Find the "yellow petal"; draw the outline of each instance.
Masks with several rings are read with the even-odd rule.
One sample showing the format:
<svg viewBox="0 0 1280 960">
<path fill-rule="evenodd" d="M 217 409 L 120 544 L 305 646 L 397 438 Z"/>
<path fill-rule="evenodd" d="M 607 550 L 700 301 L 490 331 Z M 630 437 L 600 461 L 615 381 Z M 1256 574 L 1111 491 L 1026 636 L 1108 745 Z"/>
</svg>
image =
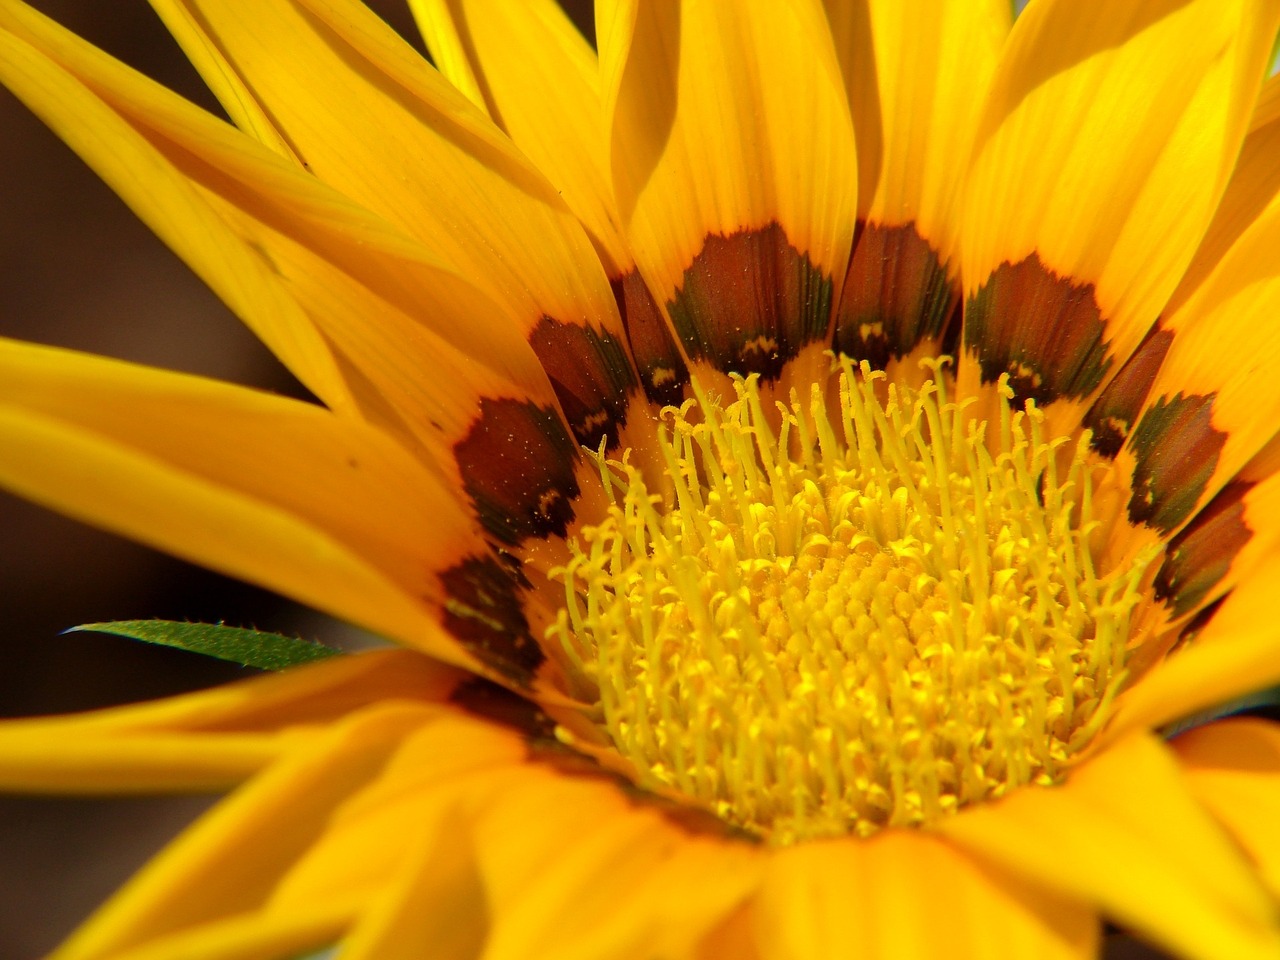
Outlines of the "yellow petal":
<svg viewBox="0 0 1280 960">
<path fill-rule="evenodd" d="M 448 79 L 492 119 L 555 186 L 592 239 L 610 278 L 621 277 L 633 264 L 616 212 L 609 175 L 597 60 L 593 50 L 554 0 L 527 0 L 518 4 L 493 0 L 409 0 L 434 61 Z"/>
<path fill-rule="evenodd" d="M 942 833 L 980 859 L 1098 907 L 1108 917 L 1173 952 L 1206 960 L 1276 956 L 1280 943 L 1271 902 L 1220 827 L 1193 800 L 1170 752 L 1152 736 L 1137 734 L 1109 746 L 1070 774 L 1066 783 L 1056 787 L 1025 786 L 996 803 L 970 807 L 938 825 Z"/>
<path fill-rule="evenodd" d="M 64 725 L 43 728 L 29 725 L 15 730 L 0 725 L 0 782 L 6 791 L 72 794 L 115 794 L 169 792 L 209 793 L 226 790 L 286 755 L 305 746 L 311 735 L 301 730 L 267 734 L 226 734 L 194 736 L 149 731 L 117 736 L 78 736 Z"/>
<path fill-rule="evenodd" d="M 15 720 L 0 724 L 0 784 L 7 790 L 81 793 L 225 789 L 291 752 L 304 749 L 316 735 L 316 727 L 376 700 L 413 699 L 442 702 L 466 674 L 407 650 L 384 650 L 337 658 L 296 669 L 165 700 L 69 716 Z"/>
<path fill-rule="evenodd" d="M 1049 0 L 1029 6 L 1014 25 L 977 131 L 960 245 L 965 270 L 967 390 L 1009 371 L 1016 390 L 1045 404 L 1061 398 L 1079 402 L 1093 396 L 1138 345 L 1172 293 L 1214 214 L 1247 128 L 1280 14 L 1280 5 L 1249 0 L 1129 0 L 1109 6 L 1106 16 L 1085 16 L 1070 0 Z M 1073 402 L 1056 415 L 1068 429 L 1078 412 Z"/>
<path fill-rule="evenodd" d="M 362 414 L 410 445 L 491 535 L 510 546 L 566 532 L 578 507 L 591 514 L 591 504 L 573 503 L 586 492 L 600 493 L 598 472 L 585 468 L 560 410 L 559 398 L 594 449 L 605 433 L 616 436 L 630 411 L 627 396 L 635 382 L 620 341 L 577 324 L 542 318 L 530 342 L 495 303 L 396 229 L 250 141 L 29 11 L 18 5 L 13 20 L 46 55 L 41 68 L 66 89 L 44 104 L 56 114 L 70 106 L 110 126 L 111 134 L 191 187 L 237 243 L 268 266 L 269 277 L 319 330 Z M 512 574 L 482 548 L 465 555 L 433 550 L 438 589 L 428 580 L 425 593 L 448 596 L 454 610 L 445 612 L 446 626 L 474 646 L 528 666 L 517 649 L 538 650 L 515 614 L 521 603 Z M 80 145 L 92 161 L 109 168 L 118 161 L 119 147 L 109 139 Z M 150 216 L 168 218 L 163 196 L 141 191 L 136 199 Z M 184 228 L 203 238 L 205 224 L 183 221 Z M 432 486 L 419 490 L 418 505 L 432 503 Z M 652 425 L 641 416 L 627 434 Z M 554 391 L 532 347 L 555 379 Z M 461 523 L 460 510 L 452 508 L 444 515 Z"/>
<path fill-rule="evenodd" d="M 848 260 L 855 215 L 856 159 L 847 102 L 825 15 L 817 2 L 779 4 L 770 2 L 654 4 L 623 1 L 598 5 L 598 36 L 614 190 L 637 264 L 657 302 L 664 305 L 689 355 L 722 371 L 759 372 L 771 380 L 808 345 L 825 341 L 831 306 Z"/>
<path fill-rule="evenodd" d="M 846 840 L 807 843 L 780 851 L 771 860 L 763 886 L 755 904 L 756 944 L 763 960 L 807 960 L 814 957 L 861 956 L 925 960 L 936 957 L 979 958 L 1090 958 L 1097 953 L 1099 922 L 1094 910 L 1085 904 L 985 869 L 938 838 L 925 833 L 890 830 L 868 841 Z"/>
<path fill-rule="evenodd" d="M 552 410 L 556 402 L 532 349 L 498 306 L 394 227 L 268 153 L 243 136 L 20 5 L 12 8 L 12 25 L 47 58 L 38 62 L 43 80 L 32 95 L 51 117 L 72 114 L 71 134 L 90 122 L 108 127 L 110 135 L 74 144 L 108 179 L 120 166 L 162 169 L 206 207 L 206 218 L 232 235 L 211 246 L 206 239 L 211 225 L 195 217 L 174 217 L 173 202 L 163 191 L 143 190 L 129 197 L 137 209 L 216 287 L 220 263 L 205 264 L 206 254 L 242 249 L 265 266 L 277 300 L 282 293 L 297 322 L 311 321 L 323 336 L 321 343 L 337 348 L 345 388 L 356 392 L 366 415 L 427 445 L 430 461 L 448 475 L 457 464 L 449 449 L 471 429 L 480 398 L 525 397 Z M 566 347 L 549 333 L 550 347 Z M 424 379 L 422 369 L 433 369 L 438 376 Z M 178 230 L 175 240 L 162 227 Z"/>
<path fill-rule="evenodd" d="M 238 125 L 255 134 L 267 123 L 277 138 L 318 178 L 379 215 L 455 267 L 507 309 L 511 321 L 526 337 L 545 315 L 565 324 L 588 322 L 597 330 L 620 334 L 616 306 L 595 253 L 577 221 L 540 173 L 477 111 L 368 8 L 347 0 L 288 2 L 284 0 L 154 0 L 156 8 Z"/>
<path fill-rule="evenodd" d="M 411 588 L 418 587 L 422 565 L 472 546 L 476 539 L 468 524 L 457 517 L 455 498 L 418 461 L 383 434 L 360 423 L 340 418 L 317 406 L 213 381 L 60 349 L 0 340 L 0 399 L 9 409 L 51 419 L 160 461 L 177 470 L 279 508 L 334 537 Z"/>
<path fill-rule="evenodd" d="M 1182 763 L 1192 791 L 1228 829 L 1257 865 L 1260 875 L 1275 896 L 1280 898 L 1280 822 L 1275 814 L 1280 808 L 1280 726 L 1257 717 L 1224 720 L 1191 730 L 1173 739 L 1172 746 Z"/>
<path fill-rule="evenodd" d="M 647 921 L 656 935 L 650 953 L 657 956 L 689 956 L 692 943 L 705 943 L 709 934 L 756 891 L 763 877 L 767 859 L 765 852 L 736 838 L 700 837 L 696 835 L 685 839 L 671 857 L 653 873 L 635 899 L 636 904 L 647 911 Z"/>
<path fill-rule="evenodd" d="M 546 770 L 527 763 L 528 747 L 518 733 L 456 713 L 446 714 L 404 737 L 374 782 L 335 811 L 324 830 L 278 881 L 270 897 L 269 909 L 285 914 L 300 907 L 353 902 L 371 904 L 385 897 L 395 898 L 397 884 L 411 882 L 417 868 L 412 857 L 431 846 L 433 834 L 454 823 L 454 813 L 465 815 L 489 802 L 492 797 L 516 789 L 528 779 L 546 776 Z M 378 921 L 372 921 L 376 929 L 361 936 L 375 937 Z"/>
<path fill-rule="evenodd" d="M 826 5 L 853 115 L 858 151 L 858 235 L 837 314 L 835 344 L 838 350 L 881 369 L 911 354 L 925 340 L 935 341 L 927 351 L 935 354 L 961 295 L 956 247 L 964 169 L 957 159 L 969 156 L 978 111 L 1011 20 L 1009 4 L 1004 1 L 917 3 L 828 0 Z M 917 367 L 907 360 L 900 376 L 915 376 Z"/>
<path fill-rule="evenodd" d="M 1233 478 L 1275 438 L 1280 417 L 1280 383 L 1273 373 L 1280 362 L 1280 329 L 1273 321 L 1280 307 L 1280 274 L 1274 254 L 1280 242 L 1280 194 L 1273 193 L 1220 259 L 1162 324 L 1172 335 L 1162 366 L 1152 382 L 1146 402 L 1115 467 L 1132 478 L 1133 497 L 1128 506 L 1128 518 L 1165 534 L 1172 533 Z M 1274 168 L 1274 151 L 1269 149 L 1267 167 Z"/>
<path fill-rule="evenodd" d="M 487 296 L 404 231 L 339 194 L 42 18 L 16 5 L 13 20 L 49 59 L 40 67 L 65 87 L 52 97 L 43 85 L 33 94 L 50 116 L 76 115 L 72 133 L 81 130 L 80 114 L 109 127 L 113 139 L 133 145 L 151 166 L 172 167 L 171 176 L 187 181 L 232 242 L 265 267 L 267 276 L 318 329 L 326 349 L 333 349 L 344 384 L 366 416 L 427 446 L 427 459 L 458 488 L 490 485 L 493 463 L 459 463 L 453 448 L 476 427 L 476 408 L 483 400 L 528 402 L 535 418 L 567 416 L 579 435 L 563 437 L 573 456 L 575 440 L 594 448 L 606 433 L 614 444 L 630 412 L 629 399 L 637 386 L 611 292 L 600 284 L 608 301 L 603 315 L 579 301 L 558 316 L 551 301 L 514 306 L 506 285 Z M 120 147 L 107 138 L 71 142 L 107 176 L 120 164 Z M 547 268 L 547 289 L 572 293 L 573 285 L 557 274 L 578 271 L 588 287 L 601 270 L 593 255 L 588 263 Z M 173 226 L 167 195 L 142 192 L 131 200 L 153 224 Z M 177 226 L 187 232 L 169 240 L 185 256 L 193 238 L 207 245 L 205 224 L 181 218 Z M 508 444 L 504 455 L 519 460 L 535 448 Z M 508 477 L 541 476 L 537 468 L 523 469 L 499 468 Z M 546 490 L 526 491 L 525 501 L 537 503 Z M 422 369 L 433 369 L 438 376 L 422 378 Z"/>
<path fill-rule="evenodd" d="M 489 922 L 486 896 L 476 866 L 470 827 L 459 816 L 448 817 L 440 827 L 425 832 L 426 843 L 420 843 L 406 856 L 404 875 L 393 883 L 387 893 L 365 910 L 349 936 L 343 941 L 341 950 L 344 960 L 419 960 L 428 956 L 435 960 L 471 960 L 481 954 Z"/>
<path fill-rule="evenodd" d="M 496 0 L 410 0 L 412 8 L 436 63 L 453 84 L 495 121 L 552 182 L 592 239 L 610 280 L 642 386 L 655 409 L 648 411 L 652 420 L 663 405 L 680 405 L 689 374 L 667 324 L 635 267 L 614 201 L 596 55 L 553 0 L 507 3 Z M 602 414 L 600 402 L 581 404 L 605 378 L 583 378 L 580 366 L 535 334 L 534 343 L 554 382 L 573 426 Z M 592 449 L 598 448 L 601 433 L 577 429 L 578 441 Z M 580 356 L 599 352 L 588 339 L 577 343 L 573 352 Z M 627 436 L 622 446 L 645 447 L 649 437 Z"/>
<path fill-rule="evenodd" d="M 481 548 L 467 521 L 439 508 L 453 499 L 416 461 L 377 432 L 309 405 L 212 382 L 48 348 L 7 343 L 0 346 L 5 383 L 0 392 L 0 436 L 7 454 L 0 463 L 0 485 L 62 512 L 131 537 L 181 557 L 273 589 L 312 606 L 459 663 L 476 664 L 434 625 L 429 609 L 418 598 L 423 572 Z"/>
<path fill-rule="evenodd" d="M 537 824 L 541 835 L 535 843 L 497 845 L 485 835 L 485 825 L 478 825 L 481 867 L 486 877 L 493 922 L 484 955 L 492 960 L 512 960 L 533 956 L 556 960 L 599 957 L 634 958 L 638 960 L 651 956 L 650 942 L 659 930 L 657 918 L 633 907 L 633 901 L 684 839 L 655 812 L 626 808 L 625 801 L 605 816 L 584 816 L 584 810 L 608 800 L 605 791 L 619 792 L 612 785 L 565 778 L 545 783 L 547 790 L 518 790 L 511 795 L 510 803 Z M 573 812 L 574 824 L 546 820 L 551 806 Z"/>
<path fill-rule="evenodd" d="M 87 90 L 27 42 L 33 31 L 45 31 L 49 23 L 17 3 L 0 4 L 0 80 L 96 169 L 99 174 L 179 256 L 186 261 L 314 393 L 336 409 L 351 408 L 350 393 L 327 344 L 286 292 L 280 289 L 263 258 L 249 250 L 233 230 L 170 163 L 155 153 L 136 132 L 99 106 Z"/>
<path fill-rule="evenodd" d="M 145 867 L 63 946 L 58 960 L 83 960 L 109 956 L 190 927 L 260 909 L 280 877 L 315 840 L 335 806 L 378 774 L 384 760 L 406 734 L 428 722 L 437 712 L 426 706 L 388 705 L 357 714 L 328 731 L 307 749 L 276 765 L 213 810 Z"/>
<path fill-rule="evenodd" d="M 1174 617 L 1181 617 L 1207 607 L 1253 575 L 1275 551 L 1280 535 L 1280 475 L 1272 474 L 1261 482 L 1237 480 L 1227 485 L 1183 528 L 1171 538 L 1154 582 L 1155 597 L 1169 605 Z"/>
<path fill-rule="evenodd" d="M 1280 560 L 1274 554 L 1262 559 L 1226 600 L 1195 639 L 1155 667 L 1119 700 L 1116 714 L 1106 734 L 1117 738 L 1135 729 L 1154 728 L 1280 682 L 1280 641 L 1273 627 L 1276 577 L 1280 575 Z"/>
<path fill-rule="evenodd" d="M 1231 248 L 1267 208 L 1274 205 L 1280 192 L 1280 173 L 1274 160 L 1280 151 L 1280 75 L 1273 75 L 1265 81 L 1257 102 L 1251 125 L 1224 193 L 1212 220 L 1166 309 L 1166 315 L 1175 312 L 1204 281 Z"/>
<path fill-rule="evenodd" d="M 250 912 L 189 927 L 110 955 L 111 960 L 227 960 L 278 960 L 304 956 L 333 944 L 350 922 L 351 910 L 328 907 L 323 909 L 301 909 L 286 915 L 267 915 L 261 912 Z M 53 954 L 51 960 L 61 960 L 70 955 L 60 951 Z"/>
<path fill-rule="evenodd" d="M 852 114 L 858 149 L 858 219 L 892 226 L 912 221 L 948 261 L 953 253 L 963 167 L 956 161 L 970 152 L 977 116 L 1011 22 L 1010 4 L 996 0 L 943 3 L 825 0 Z"/>
</svg>

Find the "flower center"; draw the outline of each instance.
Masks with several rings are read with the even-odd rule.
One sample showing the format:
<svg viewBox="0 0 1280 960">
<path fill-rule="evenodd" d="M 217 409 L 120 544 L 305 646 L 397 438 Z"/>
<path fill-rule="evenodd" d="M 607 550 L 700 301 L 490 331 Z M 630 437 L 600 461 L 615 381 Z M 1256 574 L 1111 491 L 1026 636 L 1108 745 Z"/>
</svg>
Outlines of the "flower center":
<svg viewBox="0 0 1280 960">
<path fill-rule="evenodd" d="M 1055 783 L 1104 722 L 1123 676 L 1130 626 L 1151 554 L 1104 575 L 1095 570 L 1089 547 L 1091 486 L 1085 443 L 1043 437 L 1040 411 L 1011 412 L 1003 402 L 999 424 L 977 423 L 945 395 L 941 370 L 917 392 L 881 382 L 884 375 L 843 361 L 837 378 L 838 404 L 818 386 L 767 417 L 755 379 L 735 381 L 736 399 L 723 407 L 704 395 L 664 414 L 661 442 L 672 490 L 656 497 L 626 460 L 600 463 L 614 502 L 605 521 L 582 532 L 563 571 L 567 603 L 551 632 L 599 688 L 599 722 L 648 787 L 682 794 L 736 825 L 780 843 L 852 832 L 866 836 L 885 826 L 919 826 L 1022 785 Z"/>
</svg>

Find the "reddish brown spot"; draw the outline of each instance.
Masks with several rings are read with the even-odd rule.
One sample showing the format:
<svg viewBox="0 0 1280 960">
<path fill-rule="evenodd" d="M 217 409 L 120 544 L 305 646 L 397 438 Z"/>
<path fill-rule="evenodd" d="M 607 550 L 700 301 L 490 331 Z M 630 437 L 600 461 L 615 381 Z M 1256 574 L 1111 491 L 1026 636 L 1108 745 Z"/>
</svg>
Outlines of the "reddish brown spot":
<svg viewBox="0 0 1280 960">
<path fill-rule="evenodd" d="M 782 227 L 774 223 L 762 229 L 738 232 L 727 236 L 708 234 L 703 248 L 685 272 L 682 284 L 667 309 L 690 358 L 705 359 L 722 372 L 757 373 L 766 381 L 778 378 L 784 366 L 807 344 L 825 338 L 832 305 L 832 280 L 788 242 Z"/>
<path fill-rule="evenodd" d="M 836 351 L 859 361 L 866 360 L 872 367 L 882 369 L 893 359 L 904 357 L 925 339 L 940 339 L 961 295 L 958 286 L 950 280 L 936 253 L 911 222 L 894 228 L 872 223 L 861 225 L 838 308 L 834 344 Z"/>
<path fill-rule="evenodd" d="M 597 450 L 603 438 L 609 448 L 616 447 L 619 429 L 625 425 L 628 400 L 636 385 L 624 346 L 609 333 L 596 331 L 590 327 L 562 323 L 545 316 L 531 334 L 530 343 L 547 373 L 578 444 Z"/>
<path fill-rule="evenodd" d="M 685 398 L 685 388 L 689 382 L 689 373 L 673 337 L 647 285 L 636 269 L 611 282 L 645 394 L 650 401 L 661 406 L 679 406 Z"/>
<path fill-rule="evenodd" d="M 480 678 L 472 678 L 458 687 L 448 700 L 471 714 L 515 730 L 531 740 L 554 740 L 555 723 L 534 703 L 490 681 Z"/>
<path fill-rule="evenodd" d="M 1253 533 L 1245 522 L 1245 507 L 1243 498 L 1254 484 L 1246 482 L 1234 482 L 1223 488 L 1187 526 L 1170 540 L 1163 563 L 1154 581 L 1154 592 L 1157 599 L 1170 602 L 1175 616 L 1180 616 L 1196 608 L 1227 572 L 1234 558 L 1250 539 Z"/>
<path fill-rule="evenodd" d="M 444 623 L 445 629 L 485 665 L 527 686 L 545 655 L 531 633 L 523 608 L 521 596 L 525 587 L 518 572 L 506 567 L 494 556 L 471 556 L 441 574 L 440 579 L 446 597 Z"/>
<path fill-rule="evenodd" d="M 572 503 L 579 493 L 573 470 L 578 456 L 578 449 L 555 411 L 525 400 L 484 398 L 480 404 L 480 415 L 468 435 L 453 448 L 466 491 L 484 528 L 503 543 L 515 545 L 530 537 L 563 536 L 574 515 Z"/>
<path fill-rule="evenodd" d="M 1091 446 L 1094 451 L 1107 458 L 1115 458 L 1131 431 L 1133 423 L 1140 412 L 1173 339 L 1173 332 L 1162 329 L 1158 323 L 1148 333 L 1142 343 L 1100 395 L 1084 418 L 1083 424 L 1093 432 Z"/>
<path fill-rule="evenodd" d="M 1019 408 L 1030 398 L 1042 406 L 1062 397 L 1084 398 L 1099 386 L 1111 363 L 1104 338 L 1105 324 L 1096 301 L 1093 284 L 1078 284 L 1047 269 L 1035 253 L 1016 264 L 1003 263 L 967 302 L 964 315 L 964 343 L 969 350 L 976 352 L 984 382 L 995 382 L 1007 372 L 1014 392 L 1013 405 Z"/>
<path fill-rule="evenodd" d="M 1128 514 L 1134 524 L 1142 523 L 1167 533 L 1181 525 L 1195 508 L 1213 473 L 1227 435 L 1212 426 L 1211 413 L 1214 395 L 1161 396 L 1145 412 L 1128 443 L 1136 459 Z"/>
</svg>

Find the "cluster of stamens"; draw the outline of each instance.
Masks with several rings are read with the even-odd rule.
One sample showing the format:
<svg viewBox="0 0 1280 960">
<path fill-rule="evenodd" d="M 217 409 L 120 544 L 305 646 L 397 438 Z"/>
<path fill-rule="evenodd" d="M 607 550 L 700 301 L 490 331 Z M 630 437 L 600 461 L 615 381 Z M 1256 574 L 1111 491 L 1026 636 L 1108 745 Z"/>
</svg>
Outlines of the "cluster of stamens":
<svg viewBox="0 0 1280 960">
<path fill-rule="evenodd" d="M 920 391 L 907 391 L 845 361 L 836 375 L 837 402 L 820 386 L 767 413 L 756 380 L 735 380 L 736 398 L 724 407 L 703 395 L 665 413 L 661 441 L 671 489 L 655 494 L 626 460 L 599 460 L 614 503 L 603 522 L 582 532 L 564 569 L 565 607 L 550 632 L 599 691 L 599 722 L 647 786 L 691 798 L 731 823 L 776 842 L 929 824 L 967 804 L 993 799 L 1020 785 L 1055 783 L 1107 717 L 1107 706 L 1123 679 L 1127 643 L 1148 555 L 1101 575 L 1089 548 L 1091 482 L 1085 445 L 1042 436 L 1043 418 L 1032 403 L 1021 413 L 1002 403 L 999 423 L 978 422 L 945 396 L 941 364 Z"/>
</svg>

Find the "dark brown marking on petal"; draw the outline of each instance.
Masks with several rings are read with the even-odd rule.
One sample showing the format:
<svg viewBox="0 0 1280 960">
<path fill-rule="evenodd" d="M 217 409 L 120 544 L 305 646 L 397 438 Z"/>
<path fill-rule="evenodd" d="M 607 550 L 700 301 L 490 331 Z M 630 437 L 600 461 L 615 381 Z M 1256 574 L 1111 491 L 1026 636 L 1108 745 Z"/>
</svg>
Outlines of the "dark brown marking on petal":
<svg viewBox="0 0 1280 960">
<path fill-rule="evenodd" d="M 833 281 L 790 243 L 780 225 L 773 223 L 764 228 L 725 235 L 708 234 L 702 250 L 685 271 L 682 284 L 667 309 L 690 358 L 706 360 L 721 372 L 758 373 L 765 381 L 778 379 L 786 363 L 797 355 L 804 346 L 826 336 L 832 305 Z"/>
<path fill-rule="evenodd" d="M 454 451 L 465 488 L 485 529 L 504 544 L 516 545 L 530 537 L 563 536 L 574 515 L 572 503 L 580 492 L 573 473 L 579 450 L 555 410 L 522 400 L 482 398 L 479 416 L 467 436 L 455 445 Z"/>
<path fill-rule="evenodd" d="M 1155 599 L 1169 603 L 1176 618 L 1197 607 L 1227 572 L 1234 558 L 1250 539 L 1253 533 L 1245 521 L 1244 495 L 1253 487 L 1253 483 L 1238 481 L 1225 486 L 1187 526 L 1170 540 L 1163 562 L 1154 581 Z"/>
<path fill-rule="evenodd" d="M 960 288 L 948 276 L 936 252 L 911 223 L 893 227 L 860 223 L 837 314 L 834 349 L 857 361 L 866 360 L 873 368 L 884 369 L 890 360 L 905 357 L 923 340 L 941 338 L 961 296 Z"/>
<path fill-rule="evenodd" d="M 1083 419 L 1083 425 L 1092 431 L 1091 448 L 1102 456 L 1112 460 L 1118 454 L 1129 435 L 1173 340 L 1173 333 L 1160 327 L 1158 321 L 1148 333 L 1141 344 L 1103 391 Z"/>
<path fill-rule="evenodd" d="M 444 628 L 485 665 L 525 686 L 546 657 L 531 632 L 522 604 L 523 578 L 493 556 L 474 555 L 440 574 L 441 585 L 445 593 Z"/>
<path fill-rule="evenodd" d="M 1112 362 L 1104 336 L 1105 324 L 1096 301 L 1093 285 L 1076 283 L 1047 269 L 1035 253 L 1016 264 L 1002 263 L 967 302 L 964 317 L 964 345 L 977 354 L 983 382 L 994 383 L 1007 372 L 1015 395 L 1009 403 L 1019 409 L 1031 398 L 1042 406 L 1064 397 L 1077 398 L 1087 396 L 1100 385 Z"/>
<path fill-rule="evenodd" d="M 555 723 L 537 704 L 491 681 L 476 677 L 461 684 L 450 697 L 449 701 L 471 714 L 517 731 L 530 740 L 555 739 Z"/>
<path fill-rule="evenodd" d="M 679 406 L 685 398 L 685 391 L 690 379 L 686 364 L 650 290 L 636 269 L 611 282 L 646 398 L 661 406 Z"/>
<path fill-rule="evenodd" d="M 1227 435 L 1213 427 L 1211 417 L 1214 395 L 1185 395 L 1160 396 L 1145 412 L 1130 438 L 1129 445 L 1136 459 L 1128 515 L 1133 524 L 1146 524 L 1166 534 L 1177 528 L 1193 511 L 1215 468 Z"/>
<path fill-rule="evenodd" d="M 1179 632 L 1177 643 L 1173 648 L 1175 650 L 1196 639 L 1210 623 L 1224 603 L 1231 595 L 1231 591 L 1227 591 L 1224 595 L 1218 598 L 1195 614 L 1183 629 Z"/>
<path fill-rule="evenodd" d="M 609 449 L 617 446 L 619 430 L 625 425 L 629 397 L 637 386 L 624 345 L 609 332 L 598 332 L 590 327 L 562 323 L 545 316 L 532 332 L 529 342 L 548 376 L 577 442 L 594 452 L 605 438 Z"/>
</svg>

